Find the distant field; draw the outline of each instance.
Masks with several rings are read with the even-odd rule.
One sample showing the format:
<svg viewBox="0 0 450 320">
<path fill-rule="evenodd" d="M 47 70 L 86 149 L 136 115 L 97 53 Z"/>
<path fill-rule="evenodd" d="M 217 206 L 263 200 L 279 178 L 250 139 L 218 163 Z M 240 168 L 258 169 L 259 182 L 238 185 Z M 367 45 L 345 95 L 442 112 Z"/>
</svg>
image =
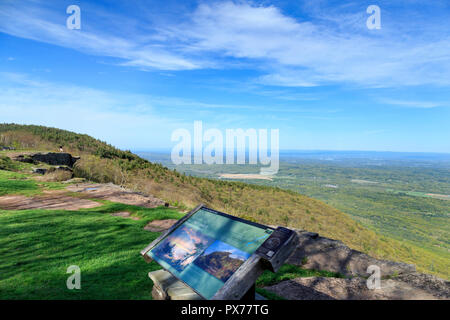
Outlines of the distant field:
<svg viewBox="0 0 450 320">
<path fill-rule="evenodd" d="M 387 192 L 390 192 L 397 195 L 400 195 L 404 194 L 417 197 L 423 197 L 439 199 L 444 200 L 450 200 L 450 195 L 437 194 L 431 193 L 422 192 L 410 191 L 396 190 L 390 189 L 386 189 Z"/>
<path fill-rule="evenodd" d="M 255 180 L 253 179 L 260 180 L 267 180 L 271 181 L 273 180 L 271 176 L 264 175 L 258 174 L 220 174 L 219 176 L 220 178 L 229 179 L 235 179 L 248 180 L 246 179 Z"/>
</svg>

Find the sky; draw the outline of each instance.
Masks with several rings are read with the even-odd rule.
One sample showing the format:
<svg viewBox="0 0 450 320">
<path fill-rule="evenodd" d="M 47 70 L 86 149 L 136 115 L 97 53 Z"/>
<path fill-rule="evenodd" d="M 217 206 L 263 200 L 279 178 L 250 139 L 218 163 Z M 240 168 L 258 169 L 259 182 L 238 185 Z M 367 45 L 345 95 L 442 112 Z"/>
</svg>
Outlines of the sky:
<svg viewBox="0 0 450 320">
<path fill-rule="evenodd" d="M 0 122 L 46 125 L 88 134 L 121 148 L 135 150 L 169 149 L 176 144 L 170 139 L 173 131 L 182 128 L 193 131 L 194 121 L 202 121 L 204 129 L 279 129 L 280 149 L 329 150 L 366 150 L 414 152 L 450 152 L 450 6 L 449 0 L 347 1 L 316 0 L 312 1 L 139 1 L 82 1 L 0 0 Z M 81 14 L 80 29 L 67 29 L 66 21 L 70 15 L 65 11 L 70 4 L 79 6 Z M 368 29 L 366 22 L 371 15 L 366 11 L 371 4 L 380 7 L 381 29 Z"/>
</svg>

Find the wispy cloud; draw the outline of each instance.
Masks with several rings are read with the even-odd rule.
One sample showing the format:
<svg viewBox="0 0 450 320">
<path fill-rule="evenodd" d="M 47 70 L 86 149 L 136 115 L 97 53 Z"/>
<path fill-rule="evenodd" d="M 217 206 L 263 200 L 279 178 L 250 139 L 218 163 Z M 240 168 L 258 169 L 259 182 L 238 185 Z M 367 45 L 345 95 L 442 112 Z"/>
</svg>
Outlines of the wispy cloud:
<svg viewBox="0 0 450 320">
<path fill-rule="evenodd" d="M 360 6 L 355 8 L 359 14 L 343 14 L 327 7 L 312 12 L 314 19 L 307 20 L 295 19 L 284 14 L 276 6 L 259 6 L 246 3 L 223 2 L 203 4 L 192 14 L 189 23 L 171 26 L 171 35 L 181 40 L 188 39 L 189 44 L 188 49 L 194 52 L 213 52 L 221 56 L 249 60 L 271 73 L 259 78 L 260 83 L 284 86 L 311 86 L 330 83 L 348 83 L 376 87 L 429 84 L 450 85 L 450 36 L 442 30 L 449 30 L 449 23 L 427 27 L 425 36 L 416 33 L 414 38 L 404 37 L 409 24 L 415 30 L 416 24 L 391 21 L 387 22 L 383 30 L 376 34 L 364 27 L 367 16 Z M 327 12 L 327 17 L 322 13 L 316 16 L 317 12 Z M 402 32 L 394 32 L 398 26 Z M 434 37 L 429 37 L 430 32 Z"/>
<path fill-rule="evenodd" d="M 386 99 L 381 99 L 380 102 L 385 104 L 404 107 L 415 108 L 424 108 L 426 109 L 440 107 L 445 106 L 450 104 L 448 103 L 432 101 L 426 101 L 408 100 Z"/>
<path fill-rule="evenodd" d="M 84 27 L 80 30 L 68 30 L 65 24 L 66 17 L 51 10 L 36 6 L 36 2 L 24 1 L 22 2 L 5 2 L 0 5 L 0 31 L 14 36 L 43 42 L 74 49 L 90 54 L 118 58 L 124 60 L 119 64 L 130 66 L 134 66 L 142 68 L 154 68 L 164 70 L 184 70 L 200 68 L 201 64 L 191 59 L 186 59 L 174 53 L 168 51 L 162 46 L 156 42 L 145 41 L 141 35 L 133 34 L 128 37 L 117 35 L 112 32 L 108 32 L 100 26 Z M 117 21 L 123 21 L 119 16 Z"/>
<path fill-rule="evenodd" d="M 373 130 L 367 130 L 362 132 L 363 135 L 378 135 L 386 133 L 389 133 L 390 131 L 391 130 L 380 129 L 377 129 Z"/>
<path fill-rule="evenodd" d="M 450 86 L 450 24 L 448 19 L 432 23 L 418 15 L 411 22 L 409 11 L 402 16 L 398 9 L 396 17 L 382 7 L 382 29 L 376 31 L 365 28 L 366 12 L 359 2 L 347 2 L 343 5 L 331 7 L 327 1 L 299 1 L 307 18 L 301 18 L 290 16 L 274 5 L 261 5 L 241 1 L 213 2 L 201 3 L 197 8 L 173 21 L 161 20 L 153 23 L 135 20 L 131 17 L 117 17 L 110 21 L 126 21 L 127 26 L 141 25 L 137 28 L 129 27 L 127 35 L 120 32 L 121 27 L 116 23 L 116 33 L 111 26 L 91 24 L 79 31 L 67 30 L 64 24 L 64 16 L 56 15 L 53 11 L 35 6 L 32 2 L 6 2 L 0 5 L 0 31 L 16 36 L 45 42 L 79 50 L 86 53 L 119 58 L 121 65 L 137 67 L 141 69 L 182 70 L 209 68 L 252 68 L 264 74 L 254 81 L 261 85 L 271 85 L 291 87 L 307 87 L 331 84 L 348 84 L 367 87 L 381 87 L 427 85 Z M 104 11 L 98 10 L 97 16 L 108 15 Z M 96 11 L 90 11 L 91 16 L 96 16 Z M 439 6 L 441 2 L 437 0 L 434 5 Z"/>
<path fill-rule="evenodd" d="M 162 145 L 170 145 L 170 135 L 171 131 L 181 127 L 190 128 L 194 120 L 208 119 L 208 126 L 215 127 L 248 127 L 248 121 L 247 114 L 253 114 L 252 118 L 258 117 L 263 119 L 276 113 L 281 113 L 297 117 L 313 117 L 328 111 L 324 110 L 318 111 L 311 107 L 285 107 L 279 106 L 209 103 L 190 99 L 142 94 L 125 93 L 117 91 L 113 92 L 64 83 L 48 82 L 27 74 L 7 72 L 0 72 L 0 107 L 1 121 L 6 122 L 42 124 L 87 133 L 124 146 L 132 140 L 136 146 L 146 147 L 145 142 L 146 138 L 153 143 L 157 141 Z"/>
<path fill-rule="evenodd" d="M 0 107 L 1 121 L 28 124 L 38 124 L 61 128 L 89 134 L 115 144 L 120 147 L 128 148 L 131 140 L 134 146 L 144 148 L 151 146 L 155 146 L 155 142 L 161 142 L 160 147 L 170 144 L 170 131 L 187 125 L 185 121 L 177 118 L 172 115 L 166 117 L 143 96 L 138 95 L 115 93 L 78 86 L 42 81 L 38 79 L 33 79 L 24 74 L 10 73 L 0 73 Z"/>
</svg>

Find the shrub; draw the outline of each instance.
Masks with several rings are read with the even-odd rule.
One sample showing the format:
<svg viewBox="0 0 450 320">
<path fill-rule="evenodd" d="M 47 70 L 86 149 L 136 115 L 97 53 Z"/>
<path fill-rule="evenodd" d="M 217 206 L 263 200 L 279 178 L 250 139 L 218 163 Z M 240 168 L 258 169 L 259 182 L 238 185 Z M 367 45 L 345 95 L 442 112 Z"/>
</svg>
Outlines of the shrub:
<svg viewBox="0 0 450 320">
<path fill-rule="evenodd" d="M 18 170 L 18 165 L 11 160 L 10 158 L 5 156 L 1 156 L 0 159 L 0 170 L 14 171 Z"/>
</svg>

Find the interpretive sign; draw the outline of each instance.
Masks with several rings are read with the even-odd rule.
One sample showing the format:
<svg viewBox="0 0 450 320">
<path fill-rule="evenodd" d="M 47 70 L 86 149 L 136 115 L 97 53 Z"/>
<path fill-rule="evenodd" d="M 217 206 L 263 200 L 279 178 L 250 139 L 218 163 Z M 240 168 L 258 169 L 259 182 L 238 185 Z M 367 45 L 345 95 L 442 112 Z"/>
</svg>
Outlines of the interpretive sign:
<svg viewBox="0 0 450 320">
<path fill-rule="evenodd" d="M 155 244 L 148 250 L 144 254 L 158 262 L 161 266 L 190 287 L 200 295 L 207 299 L 212 298 L 239 268 L 261 245 L 272 233 L 274 229 L 269 227 L 248 221 L 201 206 L 182 222 L 176 225 Z"/>
<path fill-rule="evenodd" d="M 276 229 L 213 210 L 201 205 L 186 215 L 157 239 L 140 252 L 147 262 L 154 260 L 175 277 L 184 283 L 204 299 L 246 299 L 254 294 L 255 281 L 264 270 L 271 270 L 275 273 L 293 251 L 298 239 L 296 233 L 286 228 L 280 227 Z"/>
</svg>

